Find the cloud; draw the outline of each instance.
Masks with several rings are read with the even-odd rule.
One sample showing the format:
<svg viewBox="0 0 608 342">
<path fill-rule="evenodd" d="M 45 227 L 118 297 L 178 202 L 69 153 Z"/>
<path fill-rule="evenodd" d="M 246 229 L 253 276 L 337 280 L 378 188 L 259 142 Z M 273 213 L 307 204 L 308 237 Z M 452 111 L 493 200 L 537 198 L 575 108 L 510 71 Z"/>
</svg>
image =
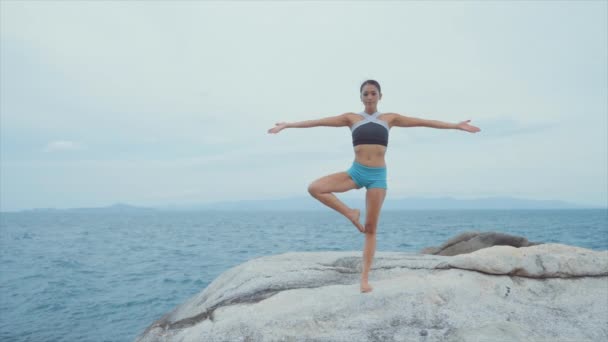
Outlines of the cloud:
<svg viewBox="0 0 608 342">
<path fill-rule="evenodd" d="M 522 120 L 516 120 L 505 118 L 503 119 L 497 119 L 481 121 L 484 125 L 484 131 L 491 132 L 487 135 L 497 138 L 501 137 L 525 134 L 534 134 L 550 130 L 559 126 L 561 122 L 525 122 Z"/>
<path fill-rule="evenodd" d="M 44 149 L 45 152 L 56 152 L 69 151 L 82 150 L 86 148 L 82 143 L 70 141 L 60 140 L 56 141 L 53 141 L 47 144 L 47 145 Z"/>
<path fill-rule="evenodd" d="M 3 2 L 1 11 L 0 144 L 3 207 L 85 206 L 123 202 L 144 203 L 241 199 L 302 194 L 310 182 L 320 176 L 348 168 L 353 158 L 349 128 L 293 129 L 275 136 L 265 133 L 276 121 L 304 121 L 361 109 L 358 94 L 360 82 L 368 78 L 380 80 L 384 94 L 380 110 L 451 123 L 469 119 L 483 131 L 476 134 L 424 128 L 392 129 L 388 157 L 392 195 L 501 195 L 524 194 L 540 198 L 547 195 L 570 201 L 589 200 L 606 202 L 607 164 L 606 4 L 537 4 L 530 6 L 507 2 L 490 6 L 462 2 L 447 9 L 440 5 L 387 2 L 371 6 L 365 3 L 343 8 L 310 3 L 262 5 L 152 2 L 102 3 L 66 2 L 59 4 Z M 383 24 L 370 29 L 363 25 L 371 9 Z M 575 122 L 584 122 L 585 129 L 572 129 Z"/>
</svg>

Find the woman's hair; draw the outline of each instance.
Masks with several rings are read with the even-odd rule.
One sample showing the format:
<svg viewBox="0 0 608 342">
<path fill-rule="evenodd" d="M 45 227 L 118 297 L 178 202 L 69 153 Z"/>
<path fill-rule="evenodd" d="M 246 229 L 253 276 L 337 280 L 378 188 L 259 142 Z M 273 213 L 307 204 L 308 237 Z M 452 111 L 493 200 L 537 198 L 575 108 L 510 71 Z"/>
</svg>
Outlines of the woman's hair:
<svg viewBox="0 0 608 342">
<path fill-rule="evenodd" d="M 362 83 L 360 89 L 360 94 L 362 91 L 363 87 L 367 84 L 369 84 L 375 86 L 381 94 L 381 88 L 378 82 L 374 80 L 366 80 L 366 81 Z"/>
</svg>

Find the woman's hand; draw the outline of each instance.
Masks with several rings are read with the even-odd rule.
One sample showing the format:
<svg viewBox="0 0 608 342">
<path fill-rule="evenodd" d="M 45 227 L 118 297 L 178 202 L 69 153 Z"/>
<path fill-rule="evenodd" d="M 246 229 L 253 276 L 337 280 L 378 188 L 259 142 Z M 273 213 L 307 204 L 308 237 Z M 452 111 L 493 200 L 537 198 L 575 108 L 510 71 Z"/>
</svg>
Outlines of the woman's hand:
<svg viewBox="0 0 608 342">
<path fill-rule="evenodd" d="M 272 133 L 274 134 L 278 133 L 285 128 L 286 128 L 287 124 L 286 122 L 280 122 L 275 124 L 275 127 L 268 130 L 268 133 Z"/>
<path fill-rule="evenodd" d="M 472 120 L 467 120 L 457 124 L 458 129 L 466 131 L 471 133 L 475 133 L 480 131 L 481 130 L 477 127 L 472 125 L 467 124 Z"/>
</svg>

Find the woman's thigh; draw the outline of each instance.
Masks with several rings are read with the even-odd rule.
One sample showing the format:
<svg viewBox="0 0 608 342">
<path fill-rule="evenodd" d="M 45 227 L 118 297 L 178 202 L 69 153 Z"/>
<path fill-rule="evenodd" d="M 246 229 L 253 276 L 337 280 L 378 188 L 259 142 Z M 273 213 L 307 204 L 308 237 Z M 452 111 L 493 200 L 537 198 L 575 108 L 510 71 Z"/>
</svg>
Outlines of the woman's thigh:
<svg viewBox="0 0 608 342">
<path fill-rule="evenodd" d="M 366 193 L 366 219 L 365 226 L 367 231 L 370 229 L 372 229 L 374 233 L 378 224 L 380 213 L 386 194 L 387 189 L 379 188 L 369 188 Z"/>
<path fill-rule="evenodd" d="M 345 172 L 339 172 L 337 173 L 331 174 L 320 178 L 311 183 L 309 187 L 309 191 L 312 192 L 326 193 L 333 192 L 343 192 L 354 189 L 359 188 L 349 175 Z"/>
</svg>

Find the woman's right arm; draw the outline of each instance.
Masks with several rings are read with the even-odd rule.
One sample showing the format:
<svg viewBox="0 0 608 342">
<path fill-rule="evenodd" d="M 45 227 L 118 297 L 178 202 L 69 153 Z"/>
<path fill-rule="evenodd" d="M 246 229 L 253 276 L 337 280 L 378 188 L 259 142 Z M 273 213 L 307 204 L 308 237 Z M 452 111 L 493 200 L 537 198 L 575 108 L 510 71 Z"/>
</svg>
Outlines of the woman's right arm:
<svg viewBox="0 0 608 342">
<path fill-rule="evenodd" d="M 276 123 L 275 127 L 268 130 L 268 133 L 277 133 L 286 128 L 307 128 L 321 126 L 335 127 L 350 126 L 349 113 L 345 113 L 340 115 L 313 120 L 302 121 L 298 122 L 288 123 L 284 122 Z"/>
</svg>

